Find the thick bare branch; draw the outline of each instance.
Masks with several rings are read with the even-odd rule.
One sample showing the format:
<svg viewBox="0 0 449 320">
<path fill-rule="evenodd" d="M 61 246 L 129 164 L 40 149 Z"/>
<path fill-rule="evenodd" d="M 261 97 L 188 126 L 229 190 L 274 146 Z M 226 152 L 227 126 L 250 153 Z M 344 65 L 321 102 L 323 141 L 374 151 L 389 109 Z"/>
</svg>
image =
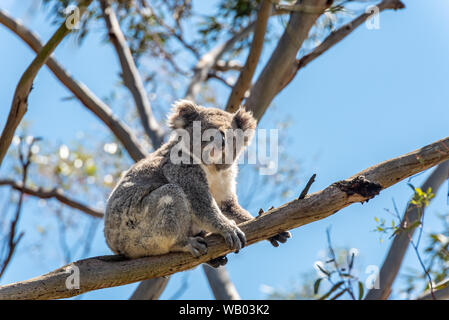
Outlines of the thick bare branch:
<svg viewBox="0 0 449 320">
<path fill-rule="evenodd" d="M 233 87 L 233 83 L 232 83 L 227 79 L 223 78 L 222 76 L 217 74 L 216 72 L 212 71 L 208 74 L 208 78 L 206 79 L 215 79 L 221 82 L 228 87 L 232 89 Z"/>
<path fill-rule="evenodd" d="M 5 179 L 0 179 L 0 186 L 10 186 L 14 189 L 23 193 L 29 195 L 43 199 L 55 199 L 64 204 L 70 207 L 81 211 L 87 214 L 96 218 L 103 218 L 104 213 L 97 210 L 93 209 L 82 203 L 78 201 L 74 200 L 70 198 L 65 195 L 62 189 L 55 188 L 51 190 L 47 190 L 30 186 L 22 186 L 22 184 L 17 182 L 13 180 Z"/>
<path fill-rule="evenodd" d="M 263 48 L 268 19 L 271 13 L 272 4 L 270 0 L 263 0 L 260 5 L 257 17 L 253 38 L 249 53 L 244 67 L 240 73 L 238 80 L 234 85 L 226 106 L 226 110 L 229 112 L 235 112 L 240 107 L 240 103 L 243 101 L 246 91 L 251 87 L 251 81 L 258 63 Z"/>
<path fill-rule="evenodd" d="M 383 190 L 417 173 L 425 170 L 449 159 L 449 137 L 409 153 L 373 166 L 360 172 L 345 180 L 337 182 L 321 191 L 310 194 L 303 199 L 291 201 L 278 208 L 274 208 L 252 220 L 240 225 L 247 237 L 248 245 L 267 239 L 283 231 L 292 229 L 327 217 L 354 203 L 367 201 Z M 206 237 L 206 241 L 208 245 L 208 253 L 200 258 L 195 258 L 185 253 L 172 253 L 164 255 L 128 260 L 120 256 L 105 256 L 91 258 L 74 262 L 52 272 L 26 281 L 14 283 L 0 287 L 0 299 L 53 299 L 70 297 L 89 291 L 103 288 L 123 285 L 144 280 L 168 275 L 189 269 L 230 252 L 221 236 L 214 234 Z M 67 289 L 66 284 L 67 278 L 75 268 L 80 276 L 80 289 Z"/>
<path fill-rule="evenodd" d="M 76 81 L 53 57 L 49 57 L 46 63 L 49 68 L 53 73 L 61 82 L 83 105 L 97 116 L 111 131 L 122 144 L 134 161 L 138 161 L 146 156 L 146 152 L 141 148 L 137 139 L 129 128 L 116 117 L 110 108 L 93 93 L 82 83 Z M 32 32 L 17 20 L 13 18 L 0 9 L 0 22 L 23 40 L 31 49 L 37 53 L 41 51 L 43 46 L 37 35 Z"/>
<path fill-rule="evenodd" d="M 34 80 L 37 74 L 42 67 L 56 48 L 61 42 L 71 31 L 67 26 L 65 20 L 62 24 L 34 59 L 22 76 L 16 88 L 7 121 L 0 137 L 0 167 L 13 138 L 16 129 L 27 111 L 28 105 L 28 98 L 32 88 Z M 82 8 L 83 9 L 89 5 L 91 1 L 84 1 Z"/>
<path fill-rule="evenodd" d="M 371 289 L 367 294 L 365 298 L 367 300 L 386 300 L 390 296 L 393 284 L 398 274 L 407 250 L 410 244 L 410 239 L 412 238 L 416 228 L 412 228 L 400 232 L 395 236 L 379 273 L 379 289 Z M 449 178 L 449 160 L 440 164 L 425 181 L 421 187 L 422 190 L 427 190 L 431 187 L 432 193 L 436 194 L 441 185 Z M 401 226 L 406 226 L 413 225 L 414 222 L 419 221 L 424 213 L 424 208 L 419 208 L 409 202 L 401 222 Z"/>
<path fill-rule="evenodd" d="M 154 149 L 157 149 L 163 142 L 164 134 L 162 129 L 154 117 L 149 100 L 145 91 L 144 85 L 136 66 L 131 52 L 114 11 L 110 5 L 110 1 L 106 0 L 102 0 L 100 1 L 108 32 L 109 38 L 113 44 L 121 65 L 124 83 L 131 93 L 135 102 L 136 106 L 143 128 L 153 144 Z"/>
</svg>

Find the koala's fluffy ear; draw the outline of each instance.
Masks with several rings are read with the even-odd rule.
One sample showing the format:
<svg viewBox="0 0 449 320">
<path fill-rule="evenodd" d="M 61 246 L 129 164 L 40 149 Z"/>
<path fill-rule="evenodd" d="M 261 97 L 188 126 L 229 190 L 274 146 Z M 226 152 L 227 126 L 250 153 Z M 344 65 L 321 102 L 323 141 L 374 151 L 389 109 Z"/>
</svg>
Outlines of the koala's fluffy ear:
<svg viewBox="0 0 449 320">
<path fill-rule="evenodd" d="M 246 111 L 243 107 L 241 107 L 235 112 L 233 120 L 235 127 L 244 131 L 249 130 L 255 130 L 257 126 L 257 122 L 250 111 Z"/>
<path fill-rule="evenodd" d="M 199 112 L 199 108 L 196 104 L 191 101 L 187 100 L 178 100 L 173 104 L 173 108 L 171 112 L 168 117 L 168 124 L 172 129 L 176 129 L 185 128 L 188 124 L 193 122 L 194 120 L 198 118 Z"/>
</svg>

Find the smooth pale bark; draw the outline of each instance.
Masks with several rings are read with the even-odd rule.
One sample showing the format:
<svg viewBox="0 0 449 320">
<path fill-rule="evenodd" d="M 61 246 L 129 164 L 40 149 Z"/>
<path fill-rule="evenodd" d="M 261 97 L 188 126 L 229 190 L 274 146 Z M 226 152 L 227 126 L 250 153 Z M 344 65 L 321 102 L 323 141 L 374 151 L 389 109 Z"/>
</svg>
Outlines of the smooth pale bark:
<svg viewBox="0 0 449 320">
<path fill-rule="evenodd" d="M 354 203 L 365 202 L 377 195 L 380 191 L 393 185 L 419 172 L 423 171 L 449 159 L 449 137 L 436 142 L 404 155 L 383 162 L 366 169 L 345 180 L 334 183 L 325 189 L 308 195 L 303 199 L 297 199 L 265 213 L 250 221 L 240 224 L 241 229 L 246 235 L 248 245 L 267 239 L 283 231 L 289 230 L 325 218 Z M 126 260 L 119 256 L 105 256 L 86 259 L 71 263 L 50 273 L 25 281 L 5 285 L 0 287 L 0 299 L 54 299 L 71 297 L 88 291 L 127 284 L 148 279 L 165 276 L 189 269 L 230 252 L 221 236 L 215 234 L 205 237 L 208 245 L 208 253 L 198 259 L 187 253 L 171 253 L 163 255 L 130 260 Z M 66 283 L 74 271 L 80 276 L 80 287 L 76 289 L 67 289 Z"/>
</svg>

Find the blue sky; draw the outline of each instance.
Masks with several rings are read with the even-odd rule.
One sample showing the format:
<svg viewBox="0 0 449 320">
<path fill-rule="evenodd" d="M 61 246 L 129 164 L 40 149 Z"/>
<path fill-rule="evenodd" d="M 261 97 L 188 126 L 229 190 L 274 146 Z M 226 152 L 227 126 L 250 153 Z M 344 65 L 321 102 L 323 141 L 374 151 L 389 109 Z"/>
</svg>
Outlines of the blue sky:
<svg viewBox="0 0 449 320">
<path fill-rule="evenodd" d="M 449 111 L 447 104 L 449 100 L 449 40 L 449 3 L 443 0 L 431 0 L 427 1 L 405 0 L 406 10 L 381 13 L 380 30 L 369 30 L 362 26 L 342 42 L 301 71 L 295 79 L 274 101 L 274 107 L 264 116 L 289 117 L 294 124 L 289 132 L 291 153 L 301 160 L 304 177 L 317 172 L 317 179 L 311 191 L 317 191 L 338 180 L 344 179 L 365 168 L 382 161 L 411 151 L 448 135 Z M 383 209 L 392 207 L 392 198 L 396 200 L 401 211 L 411 195 L 405 181 L 385 191 L 367 204 L 355 204 L 330 217 L 292 231 L 293 237 L 288 244 L 274 249 L 268 242 L 258 243 L 231 257 L 227 269 L 241 296 L 248 299 L 260 299 L 265 297 L 259 286 L 266 285 L 282 290 L 292 289 L 294 283 L 301 282 L 301 273 L 313 271 L 313 264 L 326 246 L 325 228 L 332 226 L 332 237 L 336 246 L 357 248 L 360 253 L 359 262 L 363 272 L 365 265 L 381 265 L 389 243 L 388 238 L 381 244 L 378 233 L 371 232 L 376 226 L 374 216 L 390 218 Z M 79 130 L 95 132 L 100 127 L 97 120 L 76 101 L 61 101 L 68 93 L 47 69 L 42 69 L 35 82 L 26 119 L 31 121 L 32 133 L 58 143 L 68 143 L 74 140 Z M 72 39 L 66 40 L 56 51 L 55 56 L 78 79 L 83 81 L 100 97 L 106 96 L 117 82 L 118 66 L 112 47 L 101 42 L 102 33 L 92 32 L 80 49 Z M 5 28 L 0 26 L 0 126 L 4 125 L 14 90 L 20 76 L 34 56 L 28 48 Z M 37 262 L 26 255 L 19 254 L 0 283 L 4 284 L 33 277 L 59 267 L 62 263 L 52 255 Z M 0 6 L 23 20 L 45 40 L 56 28 L 43 13 L 31 18 L 17 2 L 1 0 Z M 200 267 L 188 273 L 188 288 L 182 298 L 208 299 L 212 296 Z M 427 212 L 425 233 L 440 228 L 436 213 L 448 213 L 447 186 L 445 184 Z M 97 291 L 86 294 L 85 298 L 104 299 L 123 299 L 130 295 L 137 284 Z M 181 285 L 186 273 L 173 276 L 162 298 L 170 298 Z M 102 235 L 102 228 L 98 230 L 91 255 L 109 254 Z M 414 253 L 409 251 L 405 261 L 408 266 L 419 266 Z M 38 210 L 30 205 L 25 215 L 39 215 Z M 413 183 L 418 186 L 428 173 L 413 178 Z M 24 218 L 22 228 L 31 227 L 32 221 Z M 264 50 L 264 58 L 268 57 L 271 51 Z M 7 174 L 0 169 L 0 176 Z"/>
</svg>

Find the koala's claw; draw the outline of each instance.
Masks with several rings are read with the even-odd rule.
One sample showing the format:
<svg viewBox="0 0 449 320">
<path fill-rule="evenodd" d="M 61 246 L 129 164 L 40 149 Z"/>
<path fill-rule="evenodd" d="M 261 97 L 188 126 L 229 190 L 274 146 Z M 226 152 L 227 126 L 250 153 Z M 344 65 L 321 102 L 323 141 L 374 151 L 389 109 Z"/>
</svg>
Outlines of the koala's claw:
<svg viewBox="0 0 449 320">
<path fill-rule="evenodd" d="M 278 241 L 279 242 L 282 243 L 286 243 L 288 238 L 291 238 L 291 233 L 287 231 L 288 232 L 282 232 L 268 239 L 270 242 L 274 247 L 278 247 L 279 245 Z"/>
<path fill-rule="evenodd" d="M 195 236 L 197 237 L 193 237 L 189 238 L 188 248 L 192 255 L 197 258 L 207 253 L 207 244 L 203 237 Z"/>
<path fill-rule="evenodd" d="M 207 263 L 211 266 L 215 268 L 219 268 L 217 267 L 223 266 L 227 264 L 228 260 L 226 256 L 222 256 L 211 260 L 208 262 Z"/>
<path fill-rule="evenodd" d="M 246 237 L 244 233 L 236 226 L 233 230 L 225 232 L 223 236 L 228 247 L 230 249 L 237 252 L 243 248 L 246 244 Z"/>
</svg>

